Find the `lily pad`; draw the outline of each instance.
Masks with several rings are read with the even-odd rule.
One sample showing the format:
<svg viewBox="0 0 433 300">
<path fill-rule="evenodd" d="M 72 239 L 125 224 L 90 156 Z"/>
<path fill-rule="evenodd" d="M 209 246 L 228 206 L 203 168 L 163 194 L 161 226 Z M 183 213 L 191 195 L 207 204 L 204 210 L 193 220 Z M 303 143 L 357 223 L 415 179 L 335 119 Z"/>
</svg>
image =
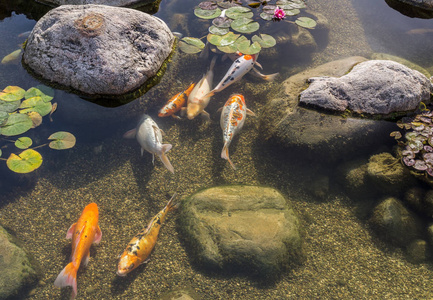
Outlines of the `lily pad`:
<svg viewBox="0 0 433 300">
<path fill-rule="evenodd" d="M 45 94 L 44 92 L 39 89 L 35 87 L 33 87 L 26 91 L 26 92 L 24 96 L 25 99 L 27 99 L 35 97 L 41 97 L 44 102 L 48 102 L 52 100 L 54 97 L 50 95 Z"/>
<path fill-rule="evenodd" d="M 28 173 L 33 171 L 41 166 L 42 162 L 42 157 L 39 152 L 32 149 L 28 149 L 15 156 L 14 152 L 10 155 L 6 162 L 9 169 L 17 173 Z"/>
<path fill-rule="evenodd" d="M 200 8 L 196 8 L 194 11 L 194 14 L 198 17 L 204 19 L 213 19 L 221 15 L 221 11 L 219 8 L 212 10 L 205 10 Z"/>
<path fill-rule="evenodd" d="M 227 17 L 216 17 L 212 22 L 213 25 L 218 27 L 221 28 L 230 28 L 230 25 L 232 21 L 233 20 Z"/>
<path fill-rule="evenodd" d="M 316 21 L 310 18 L 306 17 L 299 17 L 295 22 L 297 25 L 305 28 L 312 29 L 317 25 Z"/>
<path fill-rule="evenodd" d="M 69 132 L 59 131 L 49 136 L 48 140 L 54 140 L 49 143 L 49 147 L 53 149 L 60 150 L 68 149 L 74 147 L 76 140 L 75 136 Z"/>
<path fill-rule="evenodd" d="M 248 39 L 247 42 L 245 42 L 239 45 L 238 50 L 243 54 L 250 54 L 248 55 L 256 54 L 260 52 L 261 48 L 260 44 L 257 42 L 256 41 L 251 44 L 251 43 Z"/>
<path fill-rule="evenodd" d="M 183 52 L 192 54 L 193 53 L 197 53 L 203 50 L 205 46 L 205 44 L 199 39 L 198 38 L 184 37 L 179 42 L 179 47 Z"/>
<path fill-rule="evenodd" d="M 9 115 L 7 112 L 1 111 L 0 112 L 0 125 L 8 119 Z"/>
<path fill-rule="evenodd" d="M 42 116 L 48 115 L 51 112 L 52 106 L 51 102 L 45 102 L 42 97 L 37 96 L 25 100 L 21 103 L 20 108 L 20 113 L 28 113 L 33 111 L 37 112 Z"/>
<path fill-rule="evenodd" d="M 231 7 L 240 7 L 240 5 L 236 4 L 237 3 L 223 1 L 219 1 L 218 3 L 217 1 L 217 5 L 225 9 L 227 9 Z"/>
<path fill-rule="evenodd" d="M 249 6 L 253 8 L 258 8 L 261 4 L 261 2 L 252 2 L 248 3 L 248 5 Z"/>
<path fill-rule="evenodd" d="M 276 40 L 270 35 L 264 34 L 260 34 L 260 36 L 254 35 L 251 40 L 254 42 L 258 42 L 262 48 L 268 48 L 272 47 L 276 45 Z"/>
<path fill-rule="evenodd" d="M 269 14 L 264 12 L 263 11 L 260 15 L 261 18 L 267 21 L 269 21 L 273 20 L 273 14 Z"/>
<path fill-rule="evenodd" d="M 295 8 L 301 9 L 302 8 L 306 8 L 304 1 L 300 0 L 299 1 L 295 0 L 280 0 L 276 2 L 276 5 L 280 6 L 280 7 L 285 5 L 289 5 Z"/>
<path fill-rule="evenodd" d="M 32 128 L 33 124 L 32 120 L 25 114 L 15 114 L 17 113 L 10 115 L 8 119 L 5 124 L 2 125 L 1 130 L 1 134 L 7 136 L 13 136 L 21 134 L 27 131 Z"/>
<path fill-rule="evenodd" d="M 8 113 L 11 113 L 18 109 L 21 103 L 21 101 L 20 100 L 8 102 L 0 100 L 0 111 Z"/>
<path fill-rule="evenodd" d="M 248 18 L 238 18 L 240 19 L 235 19 L 231 24 L 232 29 L 239 32 L 244 33 L 250 33 L 254 32 L 258 30 L 260 26 L 258 22 L 254 22 L 252 19 Z"/>
<path fill-rule="evenodd" d="M 294 16 L 300 14 L 300 10 L 298 9 L 284 9 L 285 14 L 288 16 Z"/>
<path fill-rule="evenodd" d="M 232 43 L 234 44 L 231 44 L 227 46 L 217 46 L 218 50 L 222 51 L 220 52 L 229 53 L 234 53 L 238 50 L 236 44 L 237 43 Z"/>
<path fill-rule="evenodd" d="M 42 117 L 38 112 L 34 111 L 28 113 L 27 114 L 30 118 L 31 119 L 33 124 L 32 128 L 35 128 L 41 124 L 42 124 Z"/>
<path fill-rule="evenodd" d="M 2 150 L 0 148 L 0 158 L 2 154 Z"/>
<path fill-rule="evenodd" d="M 19 137 L 15 142 L 15 146 L 20 149 L 25 149 L 29 148 L 32 144 L 32 142 L 31 138 L 27 137 Z"/>
<path fill-rule="evenodd" d="M 395 138 L 396 139 L 400 139 L 402 136 L 401 132 L 399 131 L 394 131 L 390 133 L 390 136 Z"/>
<path fill-rule="evenodd" d="M 239 36 L 239 34 L 235 34 L 232 32 L 228 32 L 228 33 L 222 36 L 213 34 L 208 34 L 207 38 L 208 42 L 216 46 L 227 46 L 232 44 L 236 41 Z"/>
<path fill-rule="evenodd" d="M 0 100 L 2 100 L 8 102 L 15 101 L 19 100 L 23 98 L 25 93 L 25 90 L 17 86 L 8 86 L 1 92 L 0 93 Z"/>
<path fill-rule="evenodd" d="M 237 7 L 232 7 L 226 10 L 225 13 L 226 16 L 232 19 L 247 18 L 251 18 L 253 17 L 253 13 L 250 8 L 239 6 L 235 6 Z"/>
<path fill-rule="evenodd" d="M 229 31 L 229 29 L 227 28 L 222 28 L 214 26 L 210 26 L 209 28 L 209 32 L 213 34 L 220 35 L 224 35 L 228 33 Z"/>
<path fill-rule="evenodd" d="M 205 2 L 201 2 L 198 6 L 200 6 L 198 7 L 204 10 L 213 10 L 217 9 L 217 4 L 215 2 L 207 1 L 203 1 Z"/>
</svg>

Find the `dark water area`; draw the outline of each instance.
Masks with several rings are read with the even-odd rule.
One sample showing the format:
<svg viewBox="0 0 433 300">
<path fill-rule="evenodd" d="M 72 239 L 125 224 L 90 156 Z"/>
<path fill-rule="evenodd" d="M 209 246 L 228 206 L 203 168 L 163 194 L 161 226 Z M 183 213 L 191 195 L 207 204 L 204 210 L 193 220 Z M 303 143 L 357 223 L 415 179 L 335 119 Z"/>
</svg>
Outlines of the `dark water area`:
<svg viewBox="0 0 433 300">
<path fill-rule="evenodd" d="M 259 118 L 248 117 L 245 126 L 230 147 L 231 156 L 238 168 L 235 173 L 220 155 L 223 144 L 218 110 L 233 92 L 244 93 L 249 108 L 259 116 L 265 111 L 267 102 L 282 89 L 281 83 L 291 75 L 326 62 L 354 55 L 385 53 L 398 56 L 417 64 L 429 72 L 433 72 L 433 19 L 410 18 L 389 7 L 384 0 L 350 0 L 306 1 L 307 8 L 325 15 L 329 22 L 329 32 L 320 29 L 311 32 L 318 44 L 316 52 L 292 47 L 278 53 L 268 49 L 261 54 L 258 60 L 263 66 L 263 74 L 281 73 L 274 82 L 268 83 L 249 75 L 220 94 L 207 108 L 211 116 L 210 124 L 198 118 L 191 121 L 157 117 L 158 110 L 168 99 L 202 76 L 211 60 L 199 60 L 198 54 L 186 55 L 177 51 L 160 83 L 142 96 L 127 104 L 114 108 L 100 106 L 65 91 L 55 90 L 54 102 L 58 104 L 52 122 L 44 116 L 42 125 L 24 134 L 32 139 L 34 146 L 45 144 L 50 133 L 67 130 L 75 135 L 77 143 L 73 149 L 58 151 L 45 147 L 38 149 L 44 160 L 41 167 L 32 173 L 22 175 L 11 172 L 4 161 L 0 160 L 0 225 L 12 230 L 40 265 L 43 274 L 38 284 L 18 295 L 18 299 L 69 299 L 70 289 L 59 290 L 53 286 L 54 280 L 68 261 L 70 253 L 70 241 L 64 238 L 67 230 L 88 203 L 96 201 L 100 210 L 100 226 L 104 236 L 101 244 L 92 248 L 89 266 L 78 272 L 78 299 L 162 299 L 167 292 L 185 288 L 200 299 L 423 299 L 433 296 L 433 273 L 431 260 L 415 265 L 407 260 L 404 247 L 393 247 L 385 243 L 372 232 L 367 221 L 380 196 L 366 192 L 363 202 L 353 195 L 348 196 L 338 179 L 338 167 L 346 161 L 345 156 L 338 160 L 313 159 L 302 149 L 287 149 L 263 139 Z M 117 257 L 131 237 L 146 226 L 151 217 L 161 209 L 175 191 L 184 199 L 200 189 L 227 184 L 247 184 L 274 187 L 290 200 L 305 227 L 306 258 L 299 266 L 281 275 L 280 279 L 270 284 L 238 274 L 215 274 L 204 272 L 194 264 L 177 229 L 175 214 L 171 215 L 164 225 L 150 263 L 124 279 L 116 276 Z M 31 2 L 0 1 L 0 59 L 18 49 L 25 40 L 20 34 L 31 30 L 41 16 L 45 6 Z M 141 154 L 137 141 L 122 139 L 123 134 L 134 127 L 143 113 L 150 114 L 165 132 L 164 141 L 174 145 L 168 156 L 175 168 L 175 175 L 170 174 L 156 157 L 153 165 L 150 153 Z M 202 22 L 192 13 L 199 0 L 162 0 L 156 16 L 165 21 L 171 29 L 186 36 L 203 37 L 210 21 Z M 20 63 L 0 66 L 0 89 L 13 85 L 28 89 L 41 83 L 27 72 Z M 350 160 L 368 161 L 371 155 L 383 152 L 392 152 L 397 142 L 385 135 L 381 142 L 352 154 Z M 11 142 L 0 135 L 1 159 L 17 150 Z M 214 86 L 218 83 L 232 62 L 228 60 L 215 66 Z M 270 24 L 269 33 L 280 32 L 286 25 L 282 22 Z M 352 36 L 353 31 L 364 35 Z M 366 46 L 357 50 L 359 44 Z"/>
</svg>

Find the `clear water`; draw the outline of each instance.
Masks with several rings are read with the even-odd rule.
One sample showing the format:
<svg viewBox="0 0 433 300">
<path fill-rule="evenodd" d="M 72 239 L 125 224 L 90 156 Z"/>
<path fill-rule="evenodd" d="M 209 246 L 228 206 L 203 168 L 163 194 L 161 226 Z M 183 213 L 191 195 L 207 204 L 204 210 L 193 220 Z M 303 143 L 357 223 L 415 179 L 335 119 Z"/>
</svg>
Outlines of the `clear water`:
<svg viewBox="0 0 433 300">
<path fill-rule="evenodd" d="M 370 52 L 387 53 L 405 58 L 432 72 L 433 68 L 432 46 L 433 32 L 413 34 L 406 32 L 418 28 L 433 29 L 433 21 L 409 18 L 392 9 L 383 1 L 368 0 L 354 1 L 332 0 L 324 1 L 307 1 L 308 8 L 321 12 L 329 21 L 331 42 L 310 55 L 293 51 L 276 61 L 261 55 L 264 73 L 281 72 L 277 82 L 266 84 L 247 76 L 207 107 L 213 121 L 208 125 L 198 118 L 190 122 L 156 118 L 156 113 L 167 99 L 201 76 L 208 66 L 195 56 L 175 55 L 160 84 L 141 97 L 124 106 L 113 108 L 102 107 L 57 89 L 54 101 L 59 104 L 51 122 L 45 117 L 42 125 L 28 133 L 36 145 L 44 144 L 49 134 L 59 130 L 71 131 L 77 138 L 77 145 L 71 150 L 62 151 L 40 148 L 44 161 L 40 169 L 27 175 L 13 174 L 8 170 L 4 161 L 0 161 L 0 224 L 14 232 L 42 268 L 41 281 L 33 289 L 24 291 L 19 299 L 67 299 L 71 290 L 59 290 L 53 286 L 54 279 L 68 261 L 71 243 L 64 238 L 68 228 L 78 217 L 86 204 L 96 201 L 100 210 L 100 226 L 104 235 L 101 244 L 92 248 L 89 266 L 79 271 L 78 278 L 78 299 L 159 299 L 169 291 L 186 288 L 203 299 L 299 299 L 321 298 L 332 299 L 378 299 L 427 298 L 433 296 L 431 262 L 413 265 L 405 258 L 403 250 L 390 247 L 380 241 L 368 226 L 369 206 L 378 199 L 367 199 L 363 204 L 351 199 L 333 182 L 335 166 L 316 162 L 266 143 L 259 134 L 260 121 L 250 118 L 231 147 L 231 157 L 239 169 L 234 173 L 220 157 L 222 136 L 216 111 L 222 105 L 229 94 L 235 91 L 245 93 L 249 107 L 259 115 L 266 105 L 265 92 L 279 89 L 279 84 L 289 76 L 312 66 L 351 55 L 366 55 Z M 263 185 L 275 187 L 288 197 L 304 224 L 306 259 L 300 266 L 283 274 L 277 282 L 267 285 L 233 274 L 207 274 L 193 264 L 176 229 L 175 214 L 169 217 L 163 227 L 151 261 L 125 278 L 116 278 L 117 258 L 133 235 L 146 226 L 151 217 L 163 207 L 171 194 L 176 191 L 183 197 L 187 197 L 199 189 L 217 185 L 238 183 Z M 177 172 L 172 176 L 157 159 L 153 166 L 151 156 L 146 152 L 142 158 L 136 141 L 122 139 L 123 132 L 133 128 L 144 111 L 152 116 L 166 133 L 164 140 L 174 145 L 168 156 Z M 23 41 L 18 35 L 33 28 L 40 13 L 32 6 L 25 15 L 26 6 L 0 0 L 0 58 L 16 50 Z M 0 86 L 17 85 L 26 89 L 40 84 L 20 65 L 0 65 Z M 173 13 L 184 14 L 190 24 L 197 19 L 191 12 L 198 1 L 174 1 L 162 0 L 157 16 L 173 25 Z M 330 178 L 330 187 L 325 197 L 312 193 L 310 184 L 324 177 Z M 228 67 L 228 63 L 216 66 L 215 82 L 219 80 Z M 0 139 L 4 159 L 13 148 L 10 142 Z M 390 152 L 394 142 L 384 139 L 383 149 Z M 353 37 L 352 32 L 363 33 Z M 256 84 L 261 91 L 254 90 Z"/>
</svg>

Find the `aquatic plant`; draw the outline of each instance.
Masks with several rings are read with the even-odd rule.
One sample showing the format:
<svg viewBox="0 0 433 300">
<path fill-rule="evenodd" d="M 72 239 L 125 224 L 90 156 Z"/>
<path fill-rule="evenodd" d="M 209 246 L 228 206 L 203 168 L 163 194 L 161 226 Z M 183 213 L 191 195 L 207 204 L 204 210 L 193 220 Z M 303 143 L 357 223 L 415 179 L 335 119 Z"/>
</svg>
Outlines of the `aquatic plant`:
<svg viewBox="0 0 433 300">
<path fill-rule="evenodd" d="M 398 121 L 397 125 L 406 131 L 404 135 L 405 141 L 400 140 L 403 136 L 400 131 L 393 131 L 390 135 L 399 141 L 399 145 L 401 148 L 402 163 L 414 171 L 420 173 L 424 173 L 433 178 L 433 111 L 427 108 L 422 102 L 414 117 L 406 117 Z"/>
<path fill-rule="evenodd" d="M 300 17 L 293 21 L 286 20 L 286 16 L 294 16 L 299 14 L 301 9 L 306 7 L 303 0 L 278 0 L 272 5 L 273 0 L 269 1 L 262 0 L 258 1 L 215 1 L 202 1 L 194 10 L 194 15 L 202 19 L 212 19 L 212 25 L 208 28 L 207 42 L 214 46 L 220 51 L 226 53 L 234 53 L 239 51 L 245 54 L 256 54 L 263 48 L 275 47 L 276 41 L 271 35 L 264 34 L 254 35 L 249 39 L 244 34 L 249 35 L 260 30 L 260 24 L 253 19 L 255 15 L 259 15 L 262 20 L 269 21 L 287 21 L 312 30 L 316 25 L 316 21 L 307 17 Z M 204 44 L 200 39 L 192 37 L 185 37 L 180 40 L 179 47 L 183 52 L 192 54 L 200 52 L 204 49 Z"/>
<path fill-rule="evenodd" d="M 10 137 L 20 135 L 40 125 L 44 116 L 49 115 L 51 120 L 51 115 L 56 109 L 58 103 L 50 103 L 54 96 L 54 91 L 46 86 L 41 85 L 31 88 L 26 91 L 18 86 L 8 86 L 0 92 L 0 136 Z M 60 150 L 72 148 L 75 144 L 75 137 L 70 133 L 61 131 L 53 134 L 48 137 L 51 142 L 30 149 L 33 143 L 32 139 L 28 137 L 20 137 L 16 140 L 12 140 L 3 138 L 3 141 L 9 142 L 14 144 L 16 148 L 25 150 L 18 154 L 11 153 L 8 159 L 1 158 L 3 153 L 0 149 L 0 160 L 5 160 L 9 169 L 17 173 L 28 173 L 33 171 L 41 166 L 43 160 L 41 154 L 34 149 L 48 145 L 52 149 Z M 5 145 L 0 148 L 7 148 L 9 145 Z"/>
</svg>

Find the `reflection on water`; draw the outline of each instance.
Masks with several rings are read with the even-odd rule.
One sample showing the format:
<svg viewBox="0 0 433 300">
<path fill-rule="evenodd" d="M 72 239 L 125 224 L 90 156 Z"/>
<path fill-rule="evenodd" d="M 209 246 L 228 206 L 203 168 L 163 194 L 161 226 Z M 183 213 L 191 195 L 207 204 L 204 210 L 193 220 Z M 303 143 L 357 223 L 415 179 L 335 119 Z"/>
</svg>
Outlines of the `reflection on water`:
<svg viewBox="0 0 433 300">
<path fill-rule="evenodd" d="M 199 119 L 184 121 L 157 117 L 158 110 L 168 99 L 198 79 L 205 72 L 210 61 L 200 61 L 197 55 L 176 54 L 161 82 L 146 94 L 127 105 L 116 108 L 101 107 L 62 91 L 56 91 L 55 100 L 59 105 L 52 122 L 46 121 L 31 133 L 34 141 L 43 141 L 48 134 L 60 130 L 69 131 L 77 137 L 77 147 L 66 151 L 40 150 L 44 158 L 43 167 L 28 175 L 13 175 L 0 160 L 0 224 L 12 229 L 39 262 L 44 272 L 41 281 L 27 299 L 56 299 L 69 297 L 69 291 L 59 291 L 53 287 L 54 280 L 70 256 L 70 242 L 63 239 L 67 230 L 88 203 L 97 202 L 100 209 L 100 224 L 103 234 L 101 245 L 91 248 L 91 263 L 78 276 L 78 296 L 82 299 L 160 299 L 166 292 L 183 287 L 190 288 L 203 299 L 364 298 L 398 298 L 402 295 L 425 298 L 433 293 L 430 283 L 433 278 L 431 264 L 413 265 L 406 260 L 401 250 L 388 247 L 376 238 L 365 221 L 369 217 L 376 195 L 365 192 L 363 200 L 348 197 L 336 181 L 338 176 L 335 162 L 323 160 L 317 161 L 294 149 L 282 149 L 265 141 L 260 132 L 260 117 L 266 106 L 269 91 L 279 92 L 284 79 L 313 65 L 346 56 L 374 51 L 397 55 L 412 61 L 431 71 L 431 32 L 410 30 L 433 27 L 432 20 L 410 19 L 392 9 L 383 1 L 352 1 L 355 9 L 350 8 L 350 1 L 334 0 L 330 1 L 312 1 L 306 4 L 329 21 L 329 30 L 312 32 L 319 45 L 313 51 L 291 47 L 282 52 L 264 51 L 259 58 L 266 74 L 281 72 L 276 82 L 267 83 L 248 75 L 215 98 L 208 107 L 212 122 L 206 123 Z M 206 274 L 196 270 L 184 248 L 176 227 L 175 216 L 165 223 L 150 262 L 129 277 L 118 279 L 115 274 L 116 257 L 134 234 L 144 228 L 147 222 L 167 202 L 167 196 L 177 191 L 181 198 L 209 186 L 240 183 L 275 187 L 291 200 L 305 227 L 307 257 L 301 266 L 282 275 L 281 280 L 268 286 L 241 276 Z M 149 152 L 141 156 L 136 140 L 123 140 L 121 135 L 134 126 L 143 112 L 149 113 L 165 132 L 164 141 L 174 145 L 169 155 L 176 172 L 172 176 L 157 159 L 153 165 Z M 244 127 L 230 146 L 230 156 L 238 168 L 235 173 L 220 155 L 223 144 L 218 111 L 232 92 L 244 93 L 248 107 L 257 114 L 258 118 L 248 117 Z M 162 1 L 158 16 L 186 36 L 204 36 L 206 31 L 191 11 L 198 1 Z M 23 41 L 18 35 L 33 28 L 35 21 L 17 12 L 9 16 L 6 8 L 5 16 L 0 23 L 0 58 L 16 50 Z M 19 65 L 0 65 L 0 88 L 16 84 L 26 89 L 39 84 Z M 358 159 L 364 163 L 371 154 L 392 150 L 395 142 L 384 138 L 383 144 Z M 226 61 L 215 67 L 215 83 L 223 76 L 232 62 Z M 365 38 L 370 48 L 357 49 L 352 47 Z M 339 32 L 333 32 L 344 21 L 354 25 Z M 350 36 L 359 27 L 365 32 L 365 36 Z M 272 30 L 283 28 L 285 24 L 279 23 Z M 348 11 L 353 19 L 343 19 Z M 0 147 L 8 143 L 0 138 Z M 335 43 L 342 38 L 344 43 Z"/>
</svg>

